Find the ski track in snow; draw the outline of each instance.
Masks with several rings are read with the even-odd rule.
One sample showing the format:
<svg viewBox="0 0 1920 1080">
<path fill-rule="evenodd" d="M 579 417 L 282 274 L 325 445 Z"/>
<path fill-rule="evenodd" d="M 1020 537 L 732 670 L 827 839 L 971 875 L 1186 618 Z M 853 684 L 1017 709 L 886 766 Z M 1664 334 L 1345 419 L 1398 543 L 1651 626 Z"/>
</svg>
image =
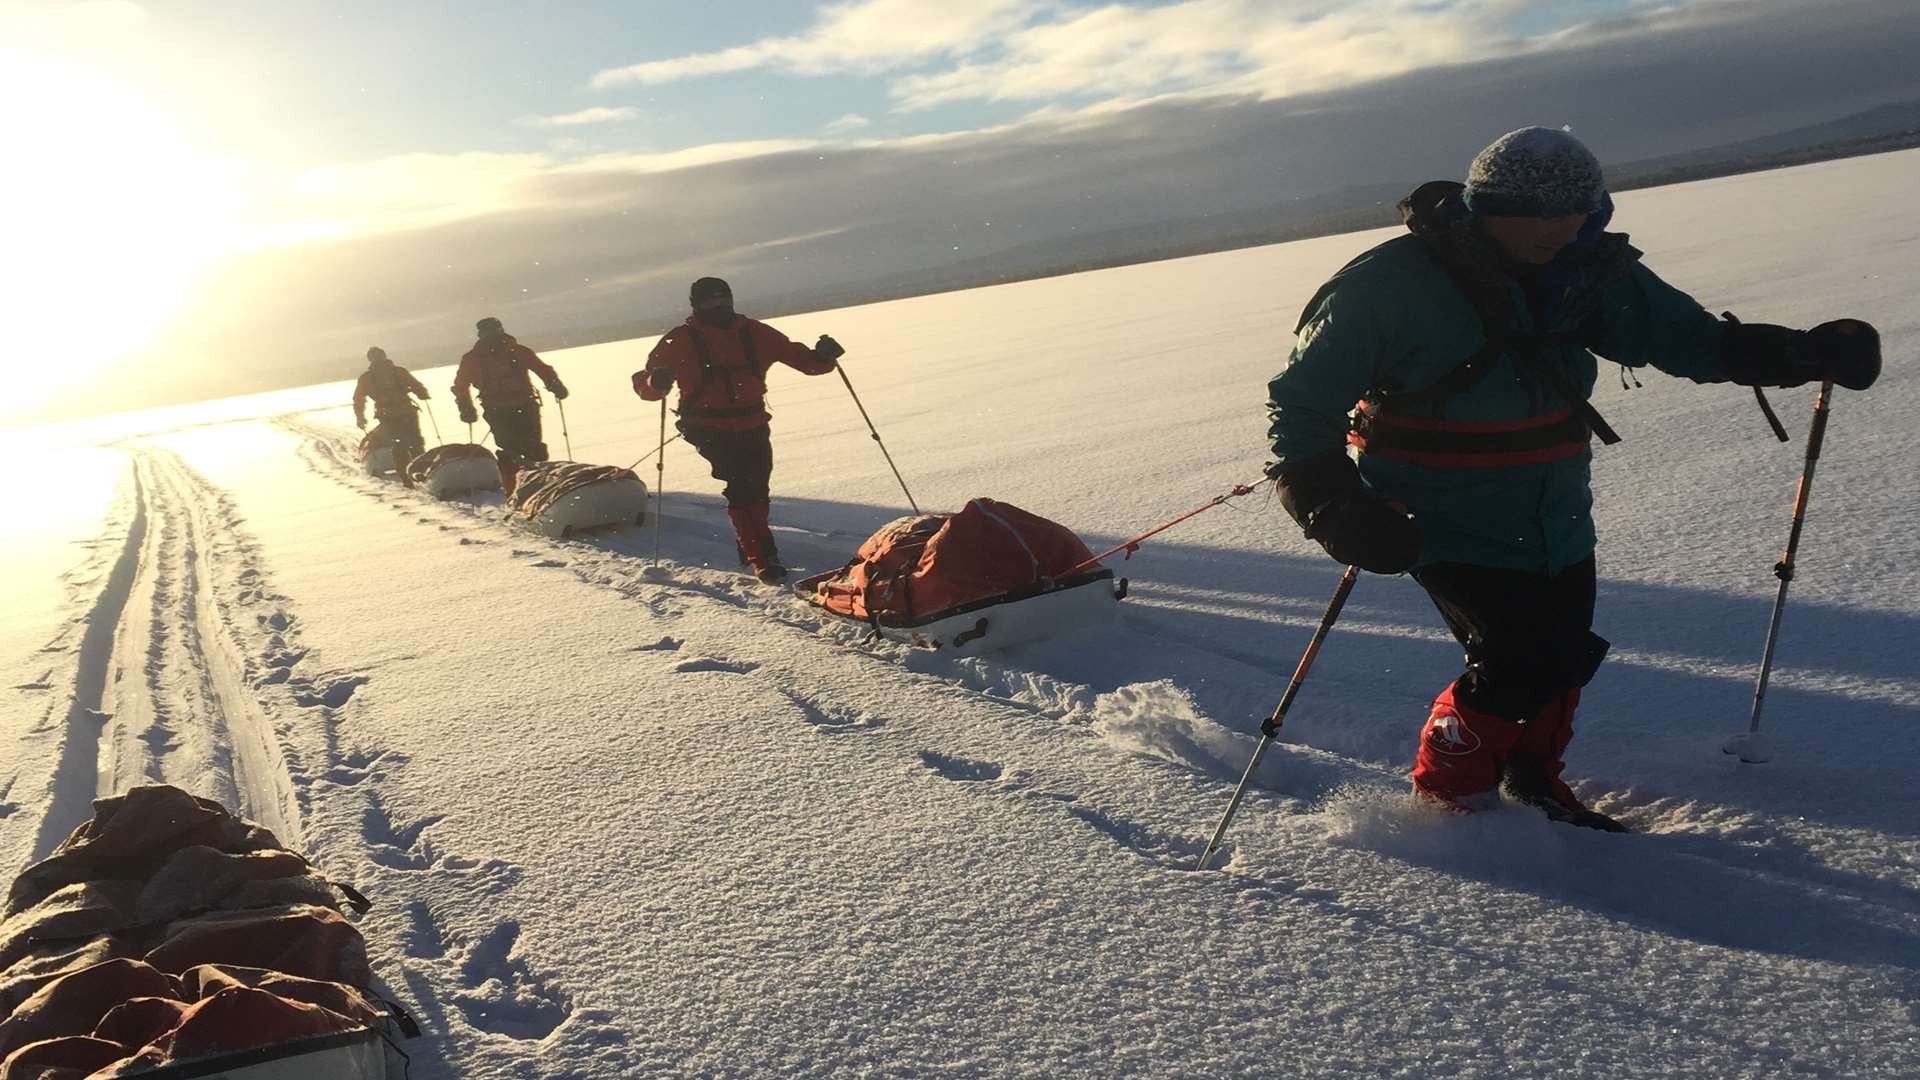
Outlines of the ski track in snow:
<svg viewBox="0 0 1920 1080">
<path fill-rule="evenodd" d="M 1220 873 L 1188 873 L 1324 600 L 1264 576 L 1274 565 L 1238 572 L 1251 552 L 1300 544 L 1258 531 L 1272 522 L 1214 527 L 1215 542 L 1168 550 L 1110 627 L 996 656 L 961 658 L 869 639 L 864 630 L 721 566 L 732 546 L 713 496 L 669 495 L 675 561 L 649 566 L 653 537 L 631 528 L 550 541 L 514 523 L 496 494 L 439 502 L 359 469 L 351 433 L 288 416 L 277 421 L 314 474 L 382 510 L 354 506 L 357 526 L 391 511 L 384 584 L 447 555 L 478 573 L 464 613 L 518 591 L 528 607 L 565 595 L 614 625 L 607 649 L 633 678 L 590 687 L 619 706 L 596 712 L 605 727 L 551 740 L 541 718 L 476 701 L 448 730 L 500 754 L 491 721 L 592 763 L 596 736 L 620 741 L 625 758 L 554 787 L 585 805 L 547 810 L 540 789 L 466 793 L 503 771 L 433 747 L 432 718 L 397 715 L 402 680 L 428 683 L 462 709 L 472 673 L 398 664 L 386 685 L 333 613 L 350 607 L 249 539 L 238 507 L 275 505 L 252 471 L 143 444 L 124 447 L 136 467 L 84 562 L 66 577 L 73 616 L 33 665 L 9 674 L 16 700 L 40 717 L 30 736 L 60 750 L 0 778 L 0 822 L 38 814 L 42 851 L 87 813 L 89 798 L 120 782 L 167 777 L 230 795 L 376 899 L 365 923 L 381 977 L 409 1003 L 429 1036 L 409 1046 L 412 1076 L 1039 1073 L 1037 1062 L 1077 1075 L 1913 1075 L 1912 1027 L 1920 1023 L 1920 867 L 1910 825 L 1858 799 L 1795 798 L 1821 782 L 1845 787 L 1874 751 L 1834 755 L 1845 767 L 1720 772 L 1685 754 L 1722 703 L 1691 698 L 1701 712 L 1681 735 L 1645 722 L 1620 725 L 1642 744 L 1581 760 L 1633 780 L 1583 774 L 1575 779 L 1642 834 L 1616 838 L 1548 824 L 1530 810 L 1443 821 L 1405 799 L 1402 719 L 1369 716 L 1421 710 L 1401 656 L 1453 648 L 1414 608 L 1372 592 L 1342 620 L 1343 645 L 1392 646 L 1321 670 L 1214 863 Z M 1637 601 L 1639 648 L 1619 648 L 1609 669 L 1637 696 L 1595 729 L 1669 688 L 1748 681 L 1744 650 L 1709 625 L 1765 604 L 1697 557 L 1681 565 L 1700 580 L 1630 572 L 1608 580 Z M 1864 661 L 1797 650 L 1807 667 L 1777 667 L 1784 707 L 1815 703 L 1844 731 L 1848 703 L 1872 704 L 1876 723 L 1854 726 L 1888 738 L 1920 686 L 1887 644 L 1911 629 L 1905 614 L 1878 627 Z M 1117 521 L 1091 502 L 1133 492 L 1142 506 L 1241 451 L 1157 468 L 1137 455 L 1084 456 L 1066 485 L 1031 484 L 1064 520 Z M 1688 475 L 1684 441 L 1632 440 L 1685 495 L 1627 485 L 1692 514 L 1700 491 L 1732 490 L 1738 470 Z M 554 848 L 596 828 L 604 781 L 615 801 L 662 812 L 622 824 L 633 864 Z M 1047 311 L 1076 310 L 1104 382 L 1138 358 L 1084 298 Z M 796 562 L 837 563 L 864 534 L 775 525 Z M 1173 266 L 1022 287 L 1102 296 L 1112 283 L 1168 283 Z M 605 721 L 653 717 L 621 695 L 660 693 L 685 712 L 637 736 Z M 1154 425 L 1227 422 L 1203 394 L 1168 401 Z M 1656 568 L 1693 529 L 1633 530 Z M 1741 540 L 1759 527 L 1730 499 L 1716 541 Z M 813 499 L 839 525 L 890 505 Z M 541 851 L 524 869 L 481 847 L 475 835 Z M 800 790 L 708 792 L 716 778 L 750 785 L 767 772 Z M 1045 448 L 1016 417 L 996 453 Z M 275 555 L 303 522 L 259 519 Z M 985 457 L 962 458 L 940 479 L 974 484 Z M 320 531 L 311 552 L 354 553 L 354 538 Z M 1721 291 L 1755 289 L 1772 271 L 1718 279 Z M 312 592 L 303 640 L 300 606 L 269 579 Z M 770 919 L 727 906 L 744 896 L 779 906 Z M 237 478 L 230 497 L 185 464 Z M 1682 406 L 1628 415 L 1646 429 Z M 1912 485 L 1885 484 L 1887 518 Z M 1859 561 L 1862 582 L 1900 551 Z M 1860 792 L 1905 797 L 1884 775 Z M 1219 331 L 1238 349 L 1251 323 Z M 818 809 L 854 819 L 843 834 Z"/>
<path fill-rule="evenodd" d="M 494 544 L 504 529 L 510 536 L 510 558 L 526 566 L 566 568 L 582 581 L 644 605 L 658 618 L 686 614 L 689 604 L 717 603 L 824 641 L 855 655 L 936 680 L 950 692 L 981 695 L 1039 719 L 1080 730 L 1129 719 L 1132 712 L 1149 718 L 1162 728 L 1119 738 L 1116 744 L 1217 782 L 1224 793 L 1237 778 L 1255 739 L 1228 731 L 1194 712 L 1177 687 L 1125 686 L 1115 694 L 1018 666 L 1019 656 L 957 657 L 871 638 L 865 629 L 821 613 L 784 590 L 768 590 L 743 575 L 673 563 L 647 568 L 651 538 L 630 528 L 553 541 L 512 523 L 497 501 L 437 500 L 366 475 L 345 438 L 325 428 L 285 417 L 278 423 L 303 440 L 302 459 L 316 472 L 387 504 L 414 524 L 457 535 L 461 544 Z M 1828 866 L 1804 845 L 1752 815 L 1629 790 L 1610 792 L 1600 805 L 1658 838 L 1675 859 L 1714 867 L 1706 875 L 1732 883 L 1748 878 L 1769 881 L 1768 893 L 1859 904 L 1879 924 L 1912 925 L 1920 920 L 1920 894 L 1904 886 Z M 1283 777 L 1256 792 L 1241 812 L 1290 814 L 1300 826 L 1341 845 L 1377 849 L 1418 863 L 1457 855 L 1456 845 L 1426 851 L 1418 824 L 1425 816 L 1417 809 L 1402 808 L 1405 779 L 1401 766 L 1281 744 L 1292 753 Z M 1168 869 L 1190 869 L 1207 837 L 1177 835 L 1047 788 L 1044 778 L 924 747 L 911 752 L 919 766 L 946 780 L 989 794 L 1027 798 L 1038 812 L 1062 813 L 1120 852 Z M 825 734 L 867 733 L 885 730 L 886 721 L 833 704 L 834 691 L 785 661 L 688 654 L 690 642 L 672 636 L 633 647 L 685 655 L 671 670 L 761 680 L 789 701 L 814 731 Z M 1187 668 L 1229 678 L 1273 679 L 1261 658 L 1191 639 L 1158 626 L 1151 612 L 1127 612 L 1089 651 L 1127 668 L 1126 656 L 1157 657 L 1173 652 Z M 668 516 L 674 526 L 725 541 L 724 526 Z M 1490 817 L 1524 831 L 1534 825 L 1532 811 L 1510 810 Z M 1686 662 L 1630 653 L 1628 660 L 1662 668 Z M 1232 837 L 1212 865 L 1234 869 Z M 1259 778 L 1282 776 L 1272 754 Z"/>
<path fill-rule="evenodd" d="M 138 445 L 125 448 L 135 463 L 129 495 L 115 506 L 90 560 L 69 574 L 76 586 L 97 591 L 92 603 L 42 651 L 72 658 L 64 717 L 44 717 L 40 730 L 58 729 L 61 738 L 49 802 L 38 831 L 33 858 L 42 858 L 92 813 L 91 801 L 142 783 L 169 783 L 229 804 L 338 876 L 349 866 L 382 908 L 391 896 L 498 895 L 519 877 L 511 864 L 439 852 L 429 831 L 443 816 L 396 814 L 382 798 L 382 781 L 407 765 L 404 757 L 353 738 L 355 696 L 374 679 L 367 673 L 316 669 L 300 640 L 299 618 L 289 598 L 276 593 L 230 499 L 204 481 L 170 450 Z M 451 1012 L 479 1032 L 519 1040 L 544 1038 L 569 1017 L 569 999 L 513 953 L 519 925 L 508 918 L 472 929 L 444 933 L 453 946 L 408 954 L 413 968 L 402 972 L 429 1032 L 444 1032 Z M 358 813 L 362 851 L 330 851 L 322 832 L 304 828 L 320 802 L 332 816 Z M 15 777 L 0 783 L 0 819 L 12 813 Z M 429 876 L 433 883 L 412 889 L 389 884 L 407 876 Z M 33 685 L 16 689 L 46 692 L 56 683 L 57 667 Z M 404 902 L 407 911 L 427 911 L 418 899 Z"/>
</svg>

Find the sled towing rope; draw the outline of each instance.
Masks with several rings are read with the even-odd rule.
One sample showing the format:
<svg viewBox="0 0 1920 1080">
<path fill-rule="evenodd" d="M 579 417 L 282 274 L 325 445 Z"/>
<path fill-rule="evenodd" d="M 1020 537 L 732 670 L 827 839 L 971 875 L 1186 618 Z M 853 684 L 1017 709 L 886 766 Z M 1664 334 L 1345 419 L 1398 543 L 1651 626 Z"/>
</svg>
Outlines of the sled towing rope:
<svg viewBox="0 0 1920 1080">
<path fill-rule="evenodd" d="M 1216 496 L 1205 504 L 1185 514 L 1181 515 L 1085 561 L 1070 569 L 1064 577 L 1090 569 L 1107 557 L 1124 552 L 1124 558 L 1130 558 L 1143 541 L 1153 536 L 1225 502 L 1229 499 L 1249 494 L 1256 490 L 1261 481 L 1257 481 L 1253 484 L 1238 485 L 1229 492 Z"/>
<path fill-rule="evenodd" d="M 1242 800 L 1246 789 L 1259 763 L 1278 732 L 1323 643 L 1337 619 L 1357 580 L 1358 565 L 1348 565 L 1314 636 L 1309 643 L 1278 705 L 1272 714 L 1261 726 L 1262 736 L 1233 794 L 1228 807 L 1195 866 L 1195 870 L 1204 870 L 1219 847 L 1231 820 Z"/>
<path fill-rule="evenodd" d="M 1789 538 L 1784 556 L 1772 569 L 1779 582 L 1755 690 L 1748 732 L 1729 737 L 1722 750 L 1747 763 L 1763 763 L 1770 759 L 1770 750 L 1759 730 L 1762 708 L 1769 681 L 1777 639 L 1789 586 L 1794 577 L 1797 549 L 1802 533 L 1813 480 L 1827 425 L 1834 383 L 1831 379 L 1823 381 L 1816 403 L 1803 468 L 1797 487 Z"/>
</svg>

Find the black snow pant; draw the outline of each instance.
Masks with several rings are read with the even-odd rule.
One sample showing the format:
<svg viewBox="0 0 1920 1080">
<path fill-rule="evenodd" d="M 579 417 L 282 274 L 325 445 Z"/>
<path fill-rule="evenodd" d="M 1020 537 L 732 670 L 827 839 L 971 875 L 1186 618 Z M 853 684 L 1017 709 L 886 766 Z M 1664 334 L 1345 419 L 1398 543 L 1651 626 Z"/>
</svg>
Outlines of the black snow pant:
<svg viewBox="0 0 1920 1080">
<path fill-rule="evenodd" d="M 483 410 L 483 417 L 491 431 L 498 450 L 496 456 L 503 466 L 514 467 L 549 460 L 548 448 L 542 440 L 541 414 L 538 404 L 529 403 L 523 406 L 488 408 Z"/>
<path fill-rule="evenodd" d="M 769 502 L 770 475 L 773 463 L 769 427 L 764 425 L 744 430 L 726 430 L 682 422 L 679 426 L 689 442 L 710 465 L 712 476 L 724 483 L 723 493 L 729 508 L 741 508 Z"/>
<path fill-rule="evenodd" d="M 396 463 L 401 467 L 425 451 L 424 438 L 421 432 L 418 412 L 411 408 L 403 408 L 385 416 L 376 410 L 376 422 L 387 434 L 396 451 Z"/>
<path fill-rule="evenodd" d="M 1503 718 L 1525 720 L 1542 706 L 1590 683 L 1610 645 L 1591 630 L 1596 598 L 1596 563 L 1591 556 L 1553 575 L 1456 563 L 1432 563 L 1413 572 L 1466 652 L 1466 670 L 1455 683 L 1456 701 Z"/>
</svg>

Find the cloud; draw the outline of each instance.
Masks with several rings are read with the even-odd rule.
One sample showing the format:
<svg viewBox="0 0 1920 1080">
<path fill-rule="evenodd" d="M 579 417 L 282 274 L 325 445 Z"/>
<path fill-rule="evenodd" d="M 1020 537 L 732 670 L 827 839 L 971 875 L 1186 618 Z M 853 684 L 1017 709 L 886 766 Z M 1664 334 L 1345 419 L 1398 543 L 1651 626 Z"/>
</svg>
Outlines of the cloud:
<svg viewBox="0 0 1920 1080">
<path fill-rule="evenodd" d="M 658 83 L 758 69 L 801 75 L 895 73 L 888 91 L 901 109 L 914 110 L 962 101 L 1051 101 L 1146 98 L 1172 92 L 1251 93 L 1266 99 L 1360 83 L 1438 64 L 1460 63 L 1546 48 L 1563 41 L 1587 14 L 1630 12 L 1635 0 L 1595 0 L 1554 9 L 1551 23 L 1520 34 L 1521 18 L 1539 24 L 1541 11 L 1510 0 L 1454 0 L 1440 4 L 1408 0 L 1360 0 L 1332 5 L 1319 0 L 1181 0 L 1169 4 L 1109 3 L 1092 6 L 1030 0 L 990 0 L 962 5 L 943 0 L 855 0 L 830 6 L 801 34 L 602 71 L 592 79 L 596 88 Z"/>
<path fill-rule="evenodd" d="M 565 114 L 530 118 L 527 122 L 533 126 L 550 127 L 568 127 L 621 122 L 641 116 L 641 109 L 632 106 L 612 107 L 596 106 Z"/>
<path fill-rule="evenodd" d="M 863 129 L 871 125 L 871 120 L 866 116 L 855 113 L 847 113 L 825 125 L 825 130 L 829 133 L 843 133 Z"/>
<path fill-rule="evenodd" d="M 932 56 L 961 56 L 1014 29 L 1050 5 L 1033 0 L 856 0 L 825 6 L 813 25 L 799 35 L 768 39 L 723 50 L 633 64 L 594 74 L 590 85 L 602 89 L 632 85 L 651 85 L 762 68 L 806 75 L 883 70 Z"/>
<path fill-rule="evenodd" d="M 463 339 L 478 313 L 498 313 L 538 347 L 553 347 L 614 324 L 636 334 L 659 329 L 633 320 L 677 311 L 688 279 L 710 272 L 730 279 L 750 306 L 833 305 L 881 284 L 930 289 L 1000 268 L 1051 265 L 1113 251 L 1180 242 L 1200 232 L 1395 197 L 1418 180 L 1460 175 L 1472 153 L 1500 133 L 1528 123 L 1569 124 L 1610 164 L 1755 137 L 1920 95 L 1920 29 L 1907 0 L 1864 0 L 1846 6 L 1732 3 L 1636 13 L 1510 56 L 1417 70 L 1354 87 L 1267 99 L 1249 68 L 1225 74 L 1236 94 L 1055 110 L 989 129 L 896 139 L 774 140 L 569 160 L 538 154 L 409 155 L 315 171 L 283 196 L 299 221 L 345 223 L 335 231 L 309 227 L 303 243 L 258 249 L 216 270 L 171 336 L 111 388 L 117 392 L 163 392 L 193 393 L 177 360 L 202 357 L 261 378 L 322 378 L 318 367 L 287 375 L 290 364 L 358 355 L 369 341 L 430 356 Z"/>
<path fill-rule="evenodd" d="M 1140 96 L 1175 91 L 1246 93 L 1272 98 L 1361 83 L 1425 67 L 1504 55 L 1539 47 L 1522 40 L 1508 27 L 1513 5 L 1497 0 L 1431 5 L 1385 0 L 1337 5 L 1278 4 L 1246 0 L 1186 0 L 1160 7 L 1105 6 L 1025 27 L 1001 40 L 992 58 L 965 62 L 943 71 L 902 76 L 891 85 L 891 95 L 902 107 L 914 110 L 962 100 L 1029 101 Z"/>
</svg>

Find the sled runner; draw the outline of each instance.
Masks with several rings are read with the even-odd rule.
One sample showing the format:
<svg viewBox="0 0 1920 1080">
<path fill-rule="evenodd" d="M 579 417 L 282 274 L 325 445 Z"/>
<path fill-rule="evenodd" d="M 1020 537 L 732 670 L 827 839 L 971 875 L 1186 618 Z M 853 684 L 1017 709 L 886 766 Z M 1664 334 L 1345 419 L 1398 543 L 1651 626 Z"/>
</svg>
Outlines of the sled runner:
<svg viewBox="0 0 1920 1080">
<path fill-rule="evenodd" d="M 513 513 L 551 537 L 561 537 L 595 529 L 640 524 L 644 519 L 648 493 L 646 485 L 630 469 L 570 462 L 544 462 L 522 467 L 508 503 Z"/>
<path fill-rule="evenodd" d="M 408 478 L 437 498 L 444 499 L 478 491 L 498 491 L 500 487 L 497 463 L 491 452 L 478 444 L 449 444 L 433 448 L 408 463 L 406 470 Z"/>
<path fill-rule="evenodd" d="M 364 940 L 340 910 L 336 889 L 356 911 L 367 907 L 360 894 L 330 882 L 266 830 L 241 820 L 216 803 L 168 786 L 146 786 L 95 803 L 95 814 L 45 860 L 24 870 L 11 887 L 0 929 L 0 1076 L 138 1076 L 169 1080 L 216 1076 L 242 1080 L 318 1077 L 381 1080 L 402 1075 L 405 1055 L 390 1043 L 397 1027 L 416 1035 L 414 1022 L 369 989 L 371 978 Z"/>
<path fill-rule="evenodd" d="M 889 523 L 867 540 L 846 567 L 800 581 L 794 591 L 831 613 L 869 625 L 881 636 L 919 646 L 973 654 L 1056 636 L 1110 618 L 1127 587 L 1106 567 L 1090 565 L 1091 553 L 1070 529 L 1005 503 L 977 497 L 956 514 L 908 516 Z"/>
</svg>

